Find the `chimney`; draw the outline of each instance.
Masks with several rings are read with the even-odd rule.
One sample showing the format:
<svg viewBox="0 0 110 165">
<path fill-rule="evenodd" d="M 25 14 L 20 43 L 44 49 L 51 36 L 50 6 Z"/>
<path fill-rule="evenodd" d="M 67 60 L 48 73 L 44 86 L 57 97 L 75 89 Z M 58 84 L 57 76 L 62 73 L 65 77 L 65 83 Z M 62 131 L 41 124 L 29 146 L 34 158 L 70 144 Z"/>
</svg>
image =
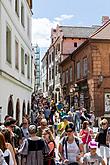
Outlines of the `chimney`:
<svg viewBox="0 0 110 165">
<path fill-rule="evenodd" d="M 102 16 L 102 24 L 104 24 L 109 21 L 109 16 Z"/>
</svg>

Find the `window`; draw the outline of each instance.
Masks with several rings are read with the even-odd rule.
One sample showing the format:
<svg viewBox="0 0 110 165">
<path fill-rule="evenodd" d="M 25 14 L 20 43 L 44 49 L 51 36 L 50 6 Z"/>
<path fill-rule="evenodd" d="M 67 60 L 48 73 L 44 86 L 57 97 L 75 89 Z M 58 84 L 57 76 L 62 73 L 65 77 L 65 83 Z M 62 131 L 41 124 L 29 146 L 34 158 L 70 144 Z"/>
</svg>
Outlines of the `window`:
<svg viewBox="0 0 110 165">
<path fill-rule="evenodd" d="M 52 79 L 54 79 L 54 65 L 52 68 Z"/>
<path fill-rule="evenodd" d="M 49 63 L 51 63 L 51 53 L 49 56 Z"/>
<path fill-rule="evenodd" d="M 77 79 L 80 79 L 80 62 L 77 62 L 77 69 L 76 67 L 77 71 Z"/>
<path fill-rule="evenodd" d="M 52 60 L 54 63 L 54 52 L 52 52 Z"/>
<path fill-rule="evenodd" d="M 7 25 L 6 30 L 6 58 L 7 62 L 11 64 L 11 31 Z"/>
<path fill-rule="evenodd" d="M 19 0 L 15 0 L 15 11 L 17 15 L 18 17 L 19 15 Z"/>
<path fill-rule="evenodd" d="M 66 83 L 68 83 L 68 70 L 66 70 Z"/>
<path fill-rule="evenodd" d="M 55 75 L 57 75 L 57 69 L 58 71 L 57 67 L 57 63 L 56 66 Z"/>
<path fill-rule="evenodd" d="M 44 91 L 44 81 L 43 83 L 43 93 Z"/>
<path fill-rule="evenodd" d="M 30 20 L 28 16 L 27 18 L 27 34 L 30 39 Z"/>
<path fill-rule="evenodd" d="M 21 4 L 21 23 L 23 26 L 24 28 L 24 7 L 22 3 Z"/>
<path fill-rule="evenodd" d="M 77 47 L 77 42 L 74 42 L 74 47 Z"/>
<path fill-rule="evenodd" d="M 70 67 L 70 83 L 72 80 L 72 67 Z"/>
<path fill-rule="evenodd" d="M 0 121 L 1 123 L 2 113 L 2 107 L 0 107 Z"/>
<path fill-rule="evenodd" d="M 51 68 L 49 68 L 49 80 L 51 80 Z"/>
<path fill-rule="evenodd" d="M 87 58 L 84 58 L 83 61 L 83 76 L 87 76 L 88 66 L 87 62 Z"/>
<path fill-rule="evenodd" d="M 33 56 L 31 54 L 31 82 L 32 84 L 32 80 L 33 76 L 32 78 L 33 74 Z"/>
<path fill-rule="evenodd" d="M 65 72 L 63 72 L 62 77 L 62 85 L 66 84 L 65 83 Z"/>
<path fill-rule="evenodd" d="M 21 48 L 21 73 L 24 74 L 24 50 L 25 49 Z"/>
<path fill-rule="evenodd" d="M 27 59 L 27 78 L 30 79 L 30 56 L 28 54 Z"/>
<path fill-rule="evenodd" d="M 15 39 L 15 68 L 18 69 L 19 69 L 19 46 L 17 41 Z"/>
<path fill-rule="evenodd" d="M 57 44 L 57 51 L 60 51 L 60 44 L 61 43 Z"/>
</svg>

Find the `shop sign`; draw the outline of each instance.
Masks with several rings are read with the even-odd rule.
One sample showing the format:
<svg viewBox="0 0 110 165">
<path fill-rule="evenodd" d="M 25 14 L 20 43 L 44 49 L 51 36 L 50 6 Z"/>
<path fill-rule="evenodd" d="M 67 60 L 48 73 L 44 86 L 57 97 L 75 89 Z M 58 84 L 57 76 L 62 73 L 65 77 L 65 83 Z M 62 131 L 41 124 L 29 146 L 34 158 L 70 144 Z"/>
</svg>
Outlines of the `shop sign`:
<svg viewBox="0 0 110 165">
<path fill-rule="evenodd" d="M 104 100 L 105 98 L 105 112 L 110 112 L 110 93 L 105 93 Z"/>
</svg>

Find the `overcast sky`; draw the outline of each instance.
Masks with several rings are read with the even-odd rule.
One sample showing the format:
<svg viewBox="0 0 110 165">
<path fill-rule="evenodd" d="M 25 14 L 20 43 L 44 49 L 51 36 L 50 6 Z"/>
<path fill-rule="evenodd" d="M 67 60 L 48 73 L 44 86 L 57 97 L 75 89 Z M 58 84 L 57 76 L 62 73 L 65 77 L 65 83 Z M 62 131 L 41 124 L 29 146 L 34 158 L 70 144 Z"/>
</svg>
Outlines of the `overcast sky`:
<svg viewBox="0 0 110 165">
<path fill-rule="evenodd" d="M 44 50 L 45 50 L 49 47 L 50 43 L 50 38 L 51 28 L 56 28 L 56 24 L 63 25 L 83 26 L 101 25 L 101 20 L 102 16 L 110 16 L 110 0 L 90 0 L 92 1 L 86 0 L 33 0 L 33 13 L 32 28 L 32 43 L 35 44 L 37 43 L 39 46 L 41 50 L 41 56 L 43 56 Z"/>
</svg>

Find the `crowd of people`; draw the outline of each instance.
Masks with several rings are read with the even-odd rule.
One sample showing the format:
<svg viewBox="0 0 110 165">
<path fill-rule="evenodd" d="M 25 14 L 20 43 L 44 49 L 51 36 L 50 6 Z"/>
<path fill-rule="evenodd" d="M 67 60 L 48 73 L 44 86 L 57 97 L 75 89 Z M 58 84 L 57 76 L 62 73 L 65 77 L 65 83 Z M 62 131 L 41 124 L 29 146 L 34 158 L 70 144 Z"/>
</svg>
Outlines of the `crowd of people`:
<svg viewBox="0 0 110 165">
<path fill-rule="evenodd" d="M 110 165 L 109 159 L 109 155 L 110 131 L 108 121 L 102 116 L 101 120 L 98 133 L 95 135 L 93 131 L 93 127 L 95 122 L 95 116 L 93 111 L 87 112 L 86 108 L 80 108 L 74 109 L 74 107 L 69 108 L 69 106 L 62 103 L 55 104 L 53 100 L 49 101 L 48 99 L 39 98 L 34 104 L 36 104 L 35 108 L 32 109 L 29 116 L 27 115 L 24 116 L 20 125 L 18 125 L 18 121 L 15 120 L 12 116 L 6 115 L 4 119 L 4 123 L 1 124 L 0 129 L 0 165 L 53 165 L 57 164 L 64 165 L 106 165 L 104 158 L 104 149 L 105 151 L 105 155 L 107 159 L 107 165 Z M 100 151 L 100 156 L 97 152 L 98 146 Z M 56 157 L 59 159 L 56 162 Z"/>
</svg>

